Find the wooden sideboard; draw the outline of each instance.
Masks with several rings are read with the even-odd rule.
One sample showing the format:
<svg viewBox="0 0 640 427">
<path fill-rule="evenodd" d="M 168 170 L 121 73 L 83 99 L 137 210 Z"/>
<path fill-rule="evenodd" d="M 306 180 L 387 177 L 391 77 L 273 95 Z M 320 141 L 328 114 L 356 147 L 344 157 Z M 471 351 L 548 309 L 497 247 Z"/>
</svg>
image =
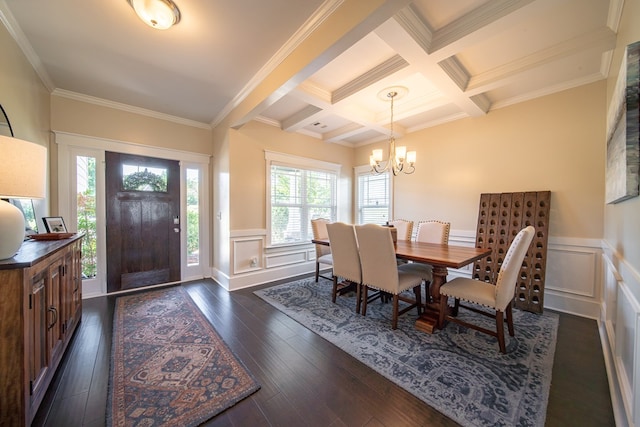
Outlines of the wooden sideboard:
<svg viewBox="0 0 640 427">
<path fill-rule="evenodd" d="M 12 259 L 0 260 L 0 425 L 23 426 L 30 425 L 60 362 L 67 346 L 81 318 L 82 308 L 81 249 L 82 234 L 77 234 L 65 239 L 46 241 L 25 241 L 20 250 Z"/>
</svg>

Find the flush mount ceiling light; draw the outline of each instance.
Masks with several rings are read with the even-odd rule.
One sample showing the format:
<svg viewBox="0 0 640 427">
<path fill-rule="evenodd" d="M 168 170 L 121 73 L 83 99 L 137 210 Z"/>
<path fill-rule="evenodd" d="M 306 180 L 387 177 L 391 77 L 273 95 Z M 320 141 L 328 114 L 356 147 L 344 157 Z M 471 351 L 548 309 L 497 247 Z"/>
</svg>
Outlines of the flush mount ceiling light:
<svg viewBox="0 0 640 427">
<path fill-rule="evenodd" d="M 148 25 L 157 29 L 167 29 L 176 24 L 180 21 L 180 11 L 173 1 L 169 0 L 127 0 L 140 19 Z"/>
</svg>

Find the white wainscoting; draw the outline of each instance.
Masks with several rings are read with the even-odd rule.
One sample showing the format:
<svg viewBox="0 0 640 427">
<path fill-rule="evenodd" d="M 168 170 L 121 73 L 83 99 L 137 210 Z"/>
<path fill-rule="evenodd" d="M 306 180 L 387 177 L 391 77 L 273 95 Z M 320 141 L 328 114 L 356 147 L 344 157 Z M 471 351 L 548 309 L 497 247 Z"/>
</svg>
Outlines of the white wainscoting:
<svg viewBox="0 0 640 427">
<path fill-rule="evenodd" d="M 285 247 L 278 247 L 270 248 L 266 247 L 266 229 L 253 229 L 249 230 L 235 230 L 230 233 L 230 254 L 231 258 L 229 264 L 232 270 L 228 275 L 214 271 L 214 278 L 224 287 L 230 291 L 297 276 L 311 273 L 315 271 L 315 249 L 312 243 Z"/>
<path fill-rule="evenodd" d="M 636 427 L 640 426 L 640 273 L 636 271 L 626 262 L 624 258 L 604 241 L 602 245 L 603 251 L 604 290 L 600 316 L 600 332 L 608 375 L 611 394 L 617 426 L 625 426 Z"/>
<path fill-rule="evenodd" d="M 545 283 L 544 306 L 548 308 L 598 320 L 602 301 L 602 252 L 600 240 L 571 238 L 558 238 L 550 237 L 548 246 L 546 279 Z M 227 289 L 233 290 L 314 272 L 315 266 L 315 252 L 313 244 L 305 244 L 280 248 L 266 248 L 266 229 L 253 229 L 251 230 L 235 230 L 230 233 L 231 272 L 222 282 Z M 475 230 L 451 230 L 449 242 L 454 245 L 475 246 Z M 471 265 L 458 270 L 450 270 L 450 276 L 471 277 Z"/>
</svg>

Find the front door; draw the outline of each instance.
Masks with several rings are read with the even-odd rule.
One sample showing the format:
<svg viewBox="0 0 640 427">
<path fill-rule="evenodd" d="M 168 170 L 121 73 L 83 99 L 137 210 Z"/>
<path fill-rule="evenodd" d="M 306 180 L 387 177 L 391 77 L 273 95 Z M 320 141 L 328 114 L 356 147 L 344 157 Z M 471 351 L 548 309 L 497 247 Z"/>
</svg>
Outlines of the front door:
<svg viewBox="0 0 640 427">
<path fill-rule="evenodd" d="M 106 195 L 107 291 L 112 292 L 180 280 L 180 202 L 180 167 L 178 161 L 168 160 L 119 153 L 105 152 Z"/>
</svg>

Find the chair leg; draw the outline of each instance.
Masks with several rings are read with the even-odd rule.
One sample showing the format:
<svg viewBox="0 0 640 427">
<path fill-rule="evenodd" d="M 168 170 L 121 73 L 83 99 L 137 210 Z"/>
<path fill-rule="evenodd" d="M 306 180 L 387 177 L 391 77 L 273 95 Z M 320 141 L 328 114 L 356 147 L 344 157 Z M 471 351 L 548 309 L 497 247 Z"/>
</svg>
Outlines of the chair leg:
<svg viewBox="0 0 640 427">
<path fill-rule="evenodd" d="M 319 279 L 319 263 L 316 263 L 315 274 L 315 282 L 317 283 Z"/>
<path fill-rule="evenodd" d="M 360 284 L 356 284 L 356 313 L 359 314 L 361 309 L 361 291 L 362 285 Z"/>
<path fill-rule="evenodd" d="M 426 280 L 424 281 L 425 291 L 425 306 L 430 303 L 433 302 L 430 296 L 430 286 L 431 282 Z"/>
<path fill-rule="evenodd" d="M 458 315 L 460 304 L 460 300 L 455 298 L 454 305 L 452 312 L 452 316 L 455 317 Z"/>
<path fill-rule="evenodd" d="M 368 287 L 365 285 L 361 285 L 362 287 L 362 294 L 363 292 L 362 299 L 362 315 L 365 316 L 366 316 L 367 303 L 368 299 Z"/>
<path fill-rule="evenodd" d="M 418 285 L 420 286 L 414 287 L 414 292 L 416 299 L 416 304 L 418 315 L 422 315 L 422 302 L 421 291 L 422 285 Z"/>
<path fill-rule="evenodd" d="M 509 335 L 513 337 L 514 335 L 513 317 L 512 310 L 512 305 L 511 303 L 507 306 L 506 311 L 506 317 Z"/>
<path fill-rule="evenodd" d="M 448 297 L 445 295 L 440 294 L 440 299 L 439 315 L 438 324 L 438 328 L 441 329 L 444 327 L 445 319 L 447 313 L 448 307 Z M 428 299 L 428 294 L 427 297 Z"/>
<path fill-rule="evenodd" d="M 397 329 L 398 317 L 398 313 L 399 299 L 397 294 L 393 294 L 393 310 L 392 325 L 392 329 Z"/>
<path fill-rule="evenodd" d="M 506 353 L 506 350 L 504 334 L 504 319 L 502 311 L 496 311 L 496 324 L 497 336 L 500 349 L 501 353 Z"/>
<path fill-rule="evenodd" d="M 335 303 L 336 301 L 337 292 L 338 282 L 338 278 L 337 276 L 333 276 L 333 281 L 332 298 L 332 302 Z"/>
</svg>

